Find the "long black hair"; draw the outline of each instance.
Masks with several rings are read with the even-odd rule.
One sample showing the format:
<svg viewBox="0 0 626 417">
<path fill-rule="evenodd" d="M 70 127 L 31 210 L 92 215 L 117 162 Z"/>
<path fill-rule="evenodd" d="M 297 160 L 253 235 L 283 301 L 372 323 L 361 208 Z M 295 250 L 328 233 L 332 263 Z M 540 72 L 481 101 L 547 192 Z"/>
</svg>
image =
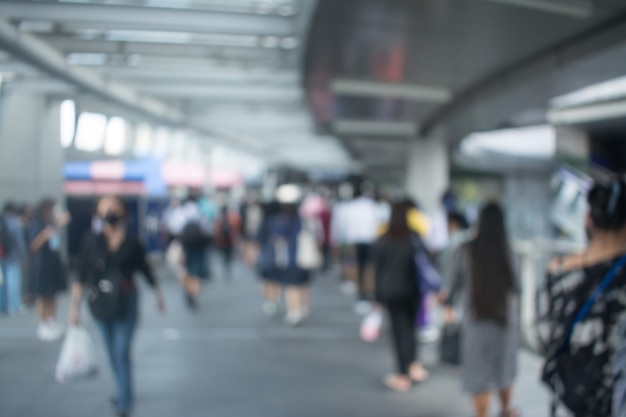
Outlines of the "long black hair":
<svg viewBox="0 0 626 417">
<path fill-rule="evenodd" d="M 388 231 L 386 232 L 385 236 L 395 240 L 405 240 L 410 238 L 411 234 L 410 228 L 408 224 L 407 215 L 410 206 L 404 202 L 400 202 L 392 205 Z"/>
<path fill-rule="evenodd" d="M 510 256 L 507 235 L 504 222 L 504 215 L 500 206 L 495 203 L 489 203 L 481 210 L 478 233 L 476 237 L 469 245 L 471 280 L 470 291 L 471 309 L 476 319 L 492 321 L 505 327 L 508 323 L 508 295 L 515 290 L 514 273 Z"/>
</svg>

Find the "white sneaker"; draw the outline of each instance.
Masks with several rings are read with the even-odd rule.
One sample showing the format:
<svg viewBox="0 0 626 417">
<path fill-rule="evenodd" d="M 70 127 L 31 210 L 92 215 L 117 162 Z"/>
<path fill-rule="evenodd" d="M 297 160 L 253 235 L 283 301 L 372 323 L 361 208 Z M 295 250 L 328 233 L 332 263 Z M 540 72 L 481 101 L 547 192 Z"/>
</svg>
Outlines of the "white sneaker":
<svg viewBox="0 0 626 417">
<path fill-rule="evenodd" d="M 366 315 L 372 310 L 372 306 L 370 302 L 366 301 L 360 301 L 358 302 L 357 302 L 354 308 L 354 312 L 359 315 L 363 316 Z"/>
<path fill-rule="evenodd" d="M 341 285 L 341 292 L 345 295 L 349 296 L 353 296 L 355 295 L 357 291 L 357 287 L 356 286 L 353 282 L 349 281 L 344 281 Z"/>
<path fill-rule="evenodd" d="M 265 301 L 262 306 L 262 309 L 264 313 L 268 316 L 272 317 L 277 315 L 279 310 L 278 311 L 278 307 L 277 303 L 269 301 Z"/>
<path fill-rule="evenodd" d="M 37 329 L 37 336 L 39 340 L 44 341 L 51 341 L 53 340 L 52 336 L 51 329 L 48 323 L 42 322 L 40 322 Z"/>
<path fill-rule="evenodd" d="M 55 341 L 61 338 L 63 335 L 65 331 L 64 327 L 54 320 L 50 320 L 47 324 L 50 330 L 50 339 L 51 341 Z"/>
<path fill-rule="evenodd" d="M 296 312 L 292 313 L 288 313 L 285 319 L 287 323 L 288 324 L 295 327 L 296 326 L 300 324 L 304 319 L 305 318 L 302 312 Z"/>
</svg>

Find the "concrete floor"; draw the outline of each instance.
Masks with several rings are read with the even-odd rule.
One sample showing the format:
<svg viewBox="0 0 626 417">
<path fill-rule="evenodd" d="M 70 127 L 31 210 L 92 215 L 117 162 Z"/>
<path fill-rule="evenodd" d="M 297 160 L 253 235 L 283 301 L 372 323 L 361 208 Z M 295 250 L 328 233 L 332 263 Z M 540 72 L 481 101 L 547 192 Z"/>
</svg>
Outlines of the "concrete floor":
<svg viewBox="0 0 626 417">
<path fill-rule="evenodd" d="M 362 343 L 358 337 L 359 318 L 352 313 L 350 300 L 339 293 L 336 278 L 319 277 L 314 284 L 313 317 L 300 328 L 288 328 L 280 320 L 264 317 L 260 311 L 260 299 L 254 276 L 238 265 L 235 282 L 231 283 L 216 281 L 205 288 L 200 311 L 195 315 L 187 311 L 176 283 L 171 279 L 162 279 L 168 303 L 168 313 L 159 317 L 149 291 L 142 291 L 142 321 L 134 352 L 136 374 L 136 417 L 330 417 L 351 416 L 374 417 L 434 417 L 471 416 L 470 404 L 459 388 L 457 371 L 436 364 L 436 345 L 424 346 L 423 355 L 432 376 L 428 382 L 403 395 L 387 392 L 381 385 L 381 377 L 392 368 L 393 363 L 387 337 L 374 344 Z M 42 343 L 35 338 L 36 317 L 31 313 L 18 317 L 0 317 L 0 417 L 98 417 L 111 415 L 107 401 L 113 391 L 113 384 L 97 334 L 84 313 L 86 325 L 97 344 L 101 370 L 95 378 L 63 384 L 54 381 L 54 370 L 61 343 Z M 540 359 L 522 351 L 516 401 L 525 416 L 547 416 L 547 394 L 538 381 Z M 65 319 L 67 299 L 64 297 L 61 316 Z"/>
</svg>

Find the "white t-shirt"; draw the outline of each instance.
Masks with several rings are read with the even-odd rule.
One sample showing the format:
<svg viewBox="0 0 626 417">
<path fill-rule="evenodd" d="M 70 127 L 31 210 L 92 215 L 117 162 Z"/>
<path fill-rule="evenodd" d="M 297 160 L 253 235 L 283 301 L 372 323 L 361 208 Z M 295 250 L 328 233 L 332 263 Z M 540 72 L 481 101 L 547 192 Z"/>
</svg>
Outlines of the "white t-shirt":
<svg viewBox="0 0 626 417">
<path fill-rule="evenodd" d="M 375 201 L 369 197 L 363 196 L 357 198 L 349 203 L 346 209 L 346 242 L 350 244 L 365 243 L 373 243 L 377 240 L 380 223 L 380 211 Z"/>
</svg>

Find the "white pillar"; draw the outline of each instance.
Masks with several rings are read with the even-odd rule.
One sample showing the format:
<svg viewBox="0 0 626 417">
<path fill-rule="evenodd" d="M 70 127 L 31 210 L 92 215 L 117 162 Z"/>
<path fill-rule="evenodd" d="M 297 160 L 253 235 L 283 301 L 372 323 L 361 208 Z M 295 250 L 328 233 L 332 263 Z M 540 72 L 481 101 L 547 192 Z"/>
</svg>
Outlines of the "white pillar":
<svg viewBox="0 0 626 417">
<path fill-rule="evenodd" d="M 428 138 L 414 139 L 410 146 L 407 173 L 405 184 L 406 192 L 423 206 L 426 212 L 433 213 L 439 209 L 441 196 L 448 189 L 450 177 L 449 170 L 449 156 L 446 142 L 442 134 L 438 134 Z"/>
<path fill-rule="evenodd" d="M 63 182 L 62 173 L 64 158 L 63 149 L 60 144 L 60 103 L 39 95 L 29 95 L 22 92 L 13 92 L 9 90 L 3 95 L 0 110 L 0 202 L 10 201 L 34 203 L 44 197 L 51 197 L 60 200 L 63 194 Z"/>
</svg>

